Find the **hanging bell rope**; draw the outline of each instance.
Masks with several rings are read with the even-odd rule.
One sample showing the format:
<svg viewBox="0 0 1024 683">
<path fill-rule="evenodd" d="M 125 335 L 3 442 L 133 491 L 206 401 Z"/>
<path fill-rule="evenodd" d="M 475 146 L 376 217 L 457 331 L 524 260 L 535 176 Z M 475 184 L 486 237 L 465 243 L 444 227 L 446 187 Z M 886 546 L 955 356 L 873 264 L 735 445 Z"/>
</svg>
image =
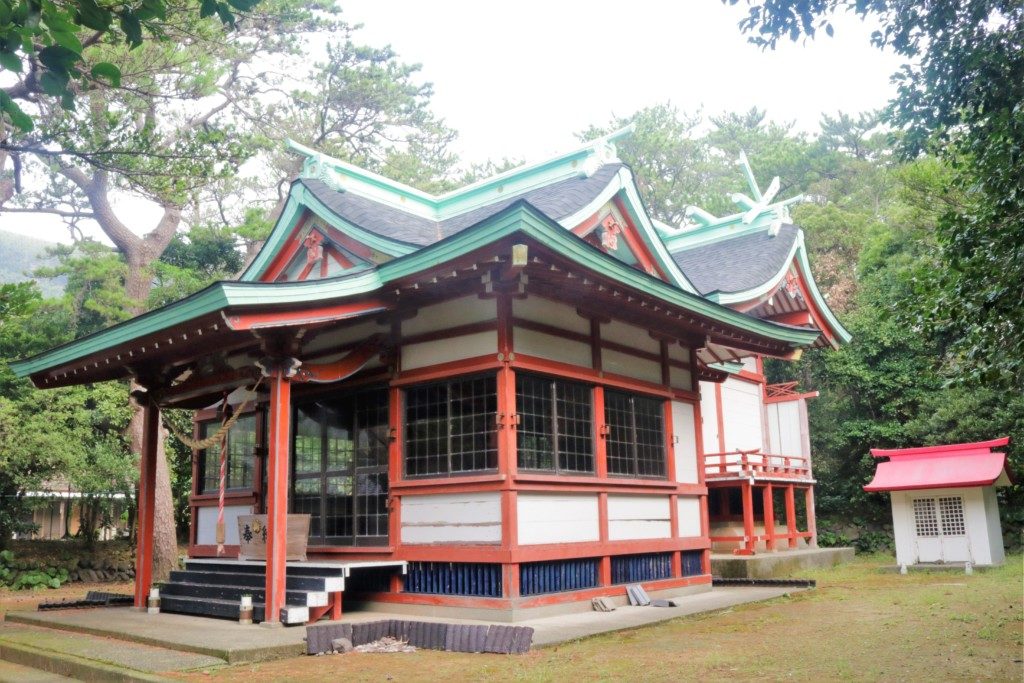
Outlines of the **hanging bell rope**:
<svg viewBox="0 0 1024 683">
<path fill-rule="evenodd" d="M 247 401 L 244 405 L 234 412 L 229 419 L 223 422 L 216 432 L 202 439 L 195 439 L 179 430 L 172 424 L 166 420 L 162 421 L 164 425 L 172 435 L 188 447 L 197 450 L 203 450 L 220 442 L 224 436 L 235 424 L 242 415 L 250 409 L 252 401 Z M 249 391 L 255 394 L 264 378 L 260 378 Z"/>
</svg>

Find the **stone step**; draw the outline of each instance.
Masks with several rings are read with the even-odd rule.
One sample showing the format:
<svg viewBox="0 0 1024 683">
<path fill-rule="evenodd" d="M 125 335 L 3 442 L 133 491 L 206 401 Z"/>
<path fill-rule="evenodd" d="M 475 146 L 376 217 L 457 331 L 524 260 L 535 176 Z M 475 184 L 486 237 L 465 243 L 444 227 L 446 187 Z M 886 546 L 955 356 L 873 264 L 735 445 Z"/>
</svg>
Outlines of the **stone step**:
<svg viewBox="0 0 1024 683">
<path fill-rule="evenodd" d="M 238 620 L 239 606 L 239 601 L 224 600 L 174 595 L 161 596 L 161 611 Z M 310 618 L 309 607 L 289 605 L 281 609 L 280 622 L 289 625 L 306 623 Z M 259 622 L 264 621 L 264 604 L 254 602 L 254 621 Z"/>
<path fill-rule="evenodd" d="M 75 679 L 93 681 L 167 681 L 163 674 L 224 665 L 223 659 L 206 655 L 183 652 L 80 633 L 6 623 L 0 624 L 0 662 L 29 668 L 26 677 L 14 676 L 13 680 L 58 680 Z M 0 680 L 10 675 L 0 668 Z"/>
<path fill-rule="evenodd" d="M 265 585 L 265 575 L 261 573 L 232 573 L 201 570 L 173 570 L 170 575 L 169 583 L 195 583 L 215 585 L 226 585 L 256 589 L 263 589 Z M 289 574 L 286 578 L 287 590 L 316 591 L 337 592 L 343 590 L 343 583 L 340 577 L 315 577 L 297 576 Z"/>
<path fill-rule="evenodd" d="M 0 659 L 0 683 L 59 683 L 80 680 L 33 668 Z"/>
<path fill-rule="evenodd" d="M 200 583 L 172 581 L 162 585 L 160 589 L 161 597 L 168 596 L 183 596 L 231 601 L 238 605 L 243 595 L 248 595 L 252 597 L 254 603 L 264 603 L 265 590 L 252 588 L 227 585 L 220 583 Z M 324 591 L 312 591 L 286 590 L 285 604 L 291 606 L 321 607 L 329 604 L 328 593 Z M 210 580 L 217 580 L 217 575 L 211 574 L 204 578 Z"/>
</svg>

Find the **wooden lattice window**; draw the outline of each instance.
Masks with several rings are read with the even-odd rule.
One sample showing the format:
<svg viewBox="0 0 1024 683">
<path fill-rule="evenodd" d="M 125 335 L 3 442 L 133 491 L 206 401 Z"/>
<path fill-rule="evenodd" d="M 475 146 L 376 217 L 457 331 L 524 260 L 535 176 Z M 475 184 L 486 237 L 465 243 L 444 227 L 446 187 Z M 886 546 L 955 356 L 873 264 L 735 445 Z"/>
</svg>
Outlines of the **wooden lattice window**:
<svg viewBox="0 0 1024 683">
<path fill-rule="evenodd" d="M 607 439 L 607 462 L 609 474 L 642 477 L 664 477 L 666 470 L 664 415 L 664 404 L 662 400 L 607 390 L 605 394 L 605 421 L 609 428 Z"/>
<path fill-rule="evenodd" d="M 585 385 L 529 375 L 516 374 L 516 390 L 517 412 L 520 418 L 517 434 L 518 468 L 523 469 L 576 473 L 593 473 L 594 466 L 591 388 Z"/>
<path fill-rule="evenodd" d="M 225 489 L 230 490 L 252 489 L 255 468 L 256 414 L 241 415 L 227 435 L 227 447 Z M 200 453 L 200 463 L 202 467 L 200 493 L 212 493 L 219 490 L 220 455 L 220 444 L 216 443 Z M 220 429 L 222 422 L 216 421 L 202 423 L 200 430 L 202 439 L 212 435 Z"/>
<path fill-rule="evenodd" d="M 405 393 L 405 469 L 408 476 L 444 476 L 469 472 L 492 471 L 497 469 L 496 413 L 497 409 L 496 378 L 491 375 L 411 387 Z"/>
<path fill-rule="evenodd" d="M 939 511 L 941 519 L 942 533 L 945 536 L 962 536 L 966 534 L 963 506 L 963 501 L 961 497 L 957 496 L 953 497 L 943 497 L 938 499 Z"/>
<path fill-rule="evenodd" d="M 922 498 L 913 500 L 913 508 L 917 537 L 934 537 L 939 535 L 938 521 L 935 508 L 935 498 Z"/>
</svg>

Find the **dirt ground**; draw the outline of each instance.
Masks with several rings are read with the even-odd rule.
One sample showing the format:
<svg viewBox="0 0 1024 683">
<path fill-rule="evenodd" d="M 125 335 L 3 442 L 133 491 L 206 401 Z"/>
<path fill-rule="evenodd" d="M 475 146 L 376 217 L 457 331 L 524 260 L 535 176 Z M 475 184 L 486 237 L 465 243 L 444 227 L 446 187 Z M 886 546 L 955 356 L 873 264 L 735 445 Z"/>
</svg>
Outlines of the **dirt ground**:
<svg viewBox="0 0 1024 683">
<path fill-rule="evenodd" d="M 360 653 L 287 659 L 256 665 L 243 665 L 189 675 L 192 679 L 232 681 L 319 681 L 335 679 L 377 681 L 442 681 L 725 680 L 1024 680 L 1024 606 L 1022 556 L 1011 556 L 1004 567 L 967 576 L 961 573 L 924 573 L 905 576 L 880 572 L 881 566 L 894 563 L 891 557 L 866 557 L 846 566 L 805 574 L 818 580 L 818 588 L 775 600 L 581 640 L 516 656 L 427 652 L 386 654 Z"/>
<path fill-rule="evenodd" d="M 19 611 L 35 609 L 39 603 L 45 601 L 84 598 L 88 591 L 99 591 L 112 593 L 133 594 L 133 584 L 129 582 L 103 582 L 99 583 L 76 582 L 63 584 L 59 589 L 41 589 L 13 591 L 0 587 L 0 619 L 7 611 Z"/>
</svg>

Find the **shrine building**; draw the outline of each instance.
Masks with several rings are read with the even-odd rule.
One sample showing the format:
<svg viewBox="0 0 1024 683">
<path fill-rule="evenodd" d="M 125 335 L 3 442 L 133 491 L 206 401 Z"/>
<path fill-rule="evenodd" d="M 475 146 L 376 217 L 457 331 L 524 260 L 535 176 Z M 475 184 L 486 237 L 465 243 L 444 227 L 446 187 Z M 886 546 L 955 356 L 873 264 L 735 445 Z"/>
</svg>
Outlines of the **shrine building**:
<svg viewBox="0 0 1024 683">
<path fill-rule="evenodd" d="M 776 201 L 777 181 L 762 194 L 744 157 L 741 162 L 751 193 L 732 195 L 738 213 L 721 218 L 692 207 L 685 226 L 668 226 L 649 217 L 630 168 L 617 159 L 614 143 L 626 130 L 445 194 L 431 195 L 292 143 L 305 165 L 265 246 L 236 281 L 219 282 L 191 296 L 13 365 L 40 389 L 133 378 L 145 422 L 139 499 L 136 604 L 142 608 L 150 591 L 156 447 L 163 409 L 197 409 L 195 439 L 219 435 L 226 402 L 237 412 L 225 436 L 194 455 L 188 566 L 160 588 L 164 610 L 237 617 L 240 592 L 253 597 L 257 621 L 299 623 L 341 612 L 341 601 L 410 611 L 447 610 L 454 615 L 490 610 L 496 619 L 513 619 L 564 603 L 624 593 L 624 584 L 639 583 L 657 596 L 711 588 L 710 552 L 749 554 L 815 546 L 814 501 L 806 402 L 816 394 L 765 381 L 764 358 L 795 359 L 808 347 L 841 345 L 850 339 L 813 282 L 802 230 L 789 221 L 788 201 Z M 267 515 L 265 560 L 237 560 L 252 515 Z M 288 515 L 309 515 L 304 561 L 287 559 Z"/>
</svg>

